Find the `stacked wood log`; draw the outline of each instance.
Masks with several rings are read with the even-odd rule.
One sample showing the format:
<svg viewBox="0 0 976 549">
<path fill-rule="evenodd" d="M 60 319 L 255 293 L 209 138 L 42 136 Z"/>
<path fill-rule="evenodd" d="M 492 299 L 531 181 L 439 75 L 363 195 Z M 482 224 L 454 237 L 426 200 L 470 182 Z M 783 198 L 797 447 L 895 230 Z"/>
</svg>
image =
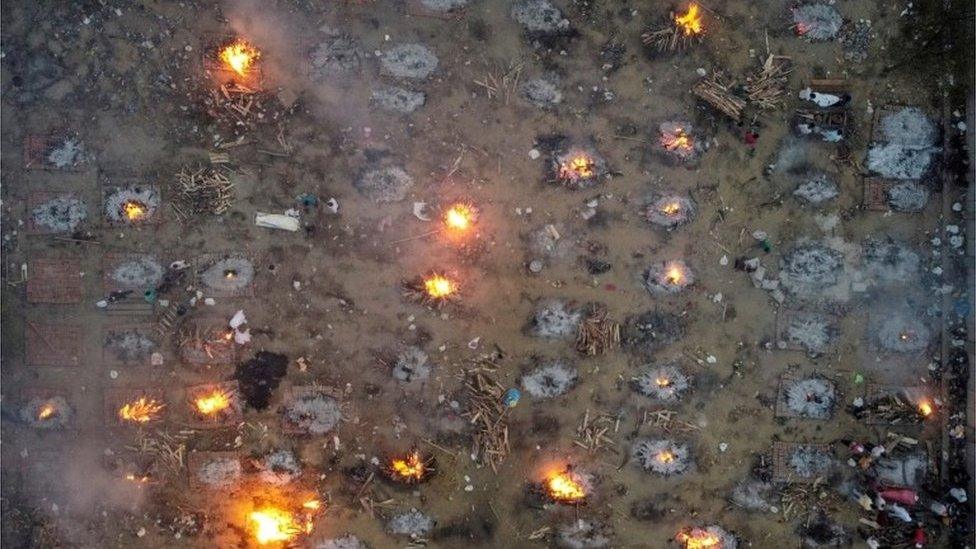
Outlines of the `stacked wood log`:
<svg viewBox="0 0 976 549">
<path fill-rule="evenodd" d="M 201 168 L 197 170 L 191 170 L 185 167 L 177 174 L 175 183 L 176 197 L 174 208 L 179 216 L 184 220 L 190 216 L 204 214 L 219 215 L 225 213 L 229 208 L 234 197 L 234 185 L 222 171 L 212 168 Z"/>
<path fill-rule="evenodd" d="M 720 72 L 715 72 L 710 76 L 703 79 L 693 86 L 692 93 L 719 111 L 736 121 L 740 120 L 747 102 L 733 93 L 735 83 Z"/>
</svg>

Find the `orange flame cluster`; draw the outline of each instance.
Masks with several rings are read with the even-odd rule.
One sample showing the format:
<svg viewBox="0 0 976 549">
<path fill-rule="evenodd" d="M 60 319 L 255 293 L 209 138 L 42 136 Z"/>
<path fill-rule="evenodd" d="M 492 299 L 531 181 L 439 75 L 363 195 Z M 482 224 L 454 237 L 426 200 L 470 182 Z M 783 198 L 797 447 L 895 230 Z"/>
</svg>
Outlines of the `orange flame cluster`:
<svg viewBox="0 0 976 549">
<path fill-rule="evenodd" d="M 312 532 L 313 526 L 312 513 L 318 511 L 321 507 L 321 501 L 314 499 L 304 501 L 301 506 L 305 513 L 295 513 L 276 506 L 266 506 L 248 513 L 248 519 L 251 525 L 254 537 L 259 545 L 265 545 L 278 542 L 288 542 L 293 540 L 301 534 L 308 534 Z"/>
<path fill-rule="evenodd" d="M 553 500 L 565 503 L 579 503 L 586 499 L 586 489 L 579 477 L 568 470 L 554 471 L 548 475 L 545 481 L 545 486 L 549 495 Z"/>
<path fill-rule="evenodd" d="M 456 204 L 447 210 L 444 216 L 444 222 L 447 228 L 460 232 L 466 230 L 472 226 L 475 220 L 475 212 L 473 208 L 466 204 Z"/>
<path fill-rule="evenodd" d="M 245 77 L 257 59 L 259 59 L 261 54 L 257 49 L 245 41 L 238 40 L 233 43 L 224 47 L 221 51 L 219 56 L 226 66 L 242 77 Z"/>
<path fill-rule="evenodd" d="M 680 543 L 684 544 L 685 549 L 701 549 L 721 546 L 721 540 L 717 535 L 701 529 L 696 528 L 688 532 L 682 532 L 678 534 L 677 539 Z"/>
<path fill-rule="evenodd" d="M 124 477 L 125 480 L 138 484 L 144 484 L 149 482 L 149 476 L 145 475 L 139 476 L 133 473 L 127 473 Z"/>
<path fill-rule="evenodd" d="M 665 280 L 670 284 L 674 285 L 678 285 L 682 283 L 685 278 L 685 273 L 678 264 L 672 264 L 667 267 L 665 274 Z"/>
<path fill-rule="evenodd" d="M 396 480 L 400 480 L 406 482 L 418 482 L 423 479 L 427 471 L 424 461 L 418 452 L 415 451 L 401 458 L 393 458 L 390 464 L 390 471 Z"/>
<path fill-rule="evenodd" d="M 699 10 L 699 5 L 692 3 L 685 14 L 675 16 L 675 23 L 681 30 L 685 36 L 693 36 L 701 33 L 703 29 L 702 19 Z"/>
<path fill-rule="evenodd" d="M 594 176 L 595 172 L 595 162 L 587 155 L 583 153 L 579 153 L 568 160 L 560 164 L 560 178 L 565 179 L 586 179 Z"/>
<path fill-rule="evenodd" d="M 675 454 L 669 451 L 665 450 L 658 453 L 656 457 L 657 460 L 662 463 L 669 463 L 673 462 L 676 458 Z"/>
<path fill-rule="evenodd" d="M 52 404 L 46 402 L 39 410 L 37 416 L 39 420 L 46 420 L 51 418 L 55 415 L 57 411 L 56 407 Z"/>
<path fill-rule="evenodd" d="M 135 200 L 128 200 L 123 205 L 123 210 L 126 217 L 131 221 L 137 221 L 145 217 L 148 213 L 148 209 L 145 204 Z"/>
<path fill-rule="evenodd" d="M 156 418 L 166 405 L 153 399 L 145 396 L 122 406 L 118 411 L 118 417 L 124 421 L 129 421 L 137 423 L 147 423 Z"/>
<path fill-rule="evenodd" d="M 438 274 L 434 274 L 424 279 L 424 289 L 428 296 L 433 299 L 445 299 L 456 293 L 458 289 L 457 283 L 449 278 Z"/>
<path fill-rule="evenodd" d="M 670 202 L 662 206 L 661 211 L 664 215 L 673 216 L 679 213 L 681 209 L 680 203 L 676 202 Z"/>
<path fill-rule="evenodd" d="M 923 400 L 918 403 L 918 410 L 920 414 L 924 417 L 930 416 L 934 412 L 934 408 L 932 404 L 927 400 Z"/>
<path fill-rule="evenodd" d="M 193 404 L 197 411 L 206 416 L 213 417 L 231 406 L 233 395 L 228 391 L 216 388 L 195 398 Z"/>
<path fill-rule="evenodd" d="M 661 143 L 664 148 L 669 151 L 684 151 L 689 150 L 694 146 L 691 138 L 683 128 L 676 128 L 672 134 L 665 134 L 661 136 Z"/>
<path fill-rule="evenodd" d="M 670 379 L 663 377 L 659 377 L 655 379 L 657 386 L 664 388 L 670 386 L 672 382 L 671 381 Z"/>
</svg>

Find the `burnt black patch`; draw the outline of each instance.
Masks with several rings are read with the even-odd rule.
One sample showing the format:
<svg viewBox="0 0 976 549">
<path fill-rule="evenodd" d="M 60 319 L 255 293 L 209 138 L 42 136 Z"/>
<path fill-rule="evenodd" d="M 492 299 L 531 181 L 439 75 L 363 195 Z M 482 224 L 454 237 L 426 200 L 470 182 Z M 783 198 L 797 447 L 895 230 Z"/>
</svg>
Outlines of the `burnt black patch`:
<svg viewBox="0 0 976 549">
<path fill-rule="evenodd" d="M 254 358 L 238 365 L 233 378 L 239 381 L 241 391 L 248 405 L 257 410 L 262 410 L 268 407 L 273 391 L 278 387 L 282 378 L 286 375 L 288 360 L 286 355 L 265 351 L 259 351 Z"/>
</svg>

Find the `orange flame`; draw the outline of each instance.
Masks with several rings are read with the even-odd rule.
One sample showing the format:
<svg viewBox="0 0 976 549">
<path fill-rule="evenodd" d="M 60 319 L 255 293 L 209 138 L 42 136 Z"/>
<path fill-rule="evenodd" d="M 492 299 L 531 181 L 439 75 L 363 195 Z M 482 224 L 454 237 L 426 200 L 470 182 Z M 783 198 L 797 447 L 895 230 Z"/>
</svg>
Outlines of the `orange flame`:
<svg viewBox="0 0 976 549">
<path fill-rule="evenodd" d="M 130 421 L 138 423 L 146 423 L 156 418 L 165 406 L 165 404 L 158 402 L 154 399 L 146 397 L 140 397 L 140 398 L 121 407 L 118 411 L 118 417 L 124 421 Z"/>
<path fill-rule="evenodd" d="M 683 532 L 678 534 L 677 539 L 679 542 L 684 544 L 685 549 L 701 549 L 705 548 L 716 547 L 721 544 L 721 539 L 716 535 L 700 529 L 695 529 L 688 533 Z"/>
<path fill-rule="evenodd" d="M 226 65 L 240 76 L 245 77 L 253 64 L 260 56 L 260 52 L 255 48 L 243 40 L 239 40 L 234 43 L 224 47 L 220 53 L 220 58 Z"/>
<path fill-rule="evenodd" d="M 676 25 L 681 28 L 685 36 L 691 36 L 702 33 L 703 28 L 702 19 L 699 13 L 699 5 L 692 3 L 689 7 L 687 12 L 683 15 L 675 15 L 675 21 Z"/>
<path fill-rule="evenodd" d="M 664 205 L 661 209 L 662 213 L 666 215 L 672 216 L 677 214 L 681 209 L 681 205 L 677 202 L 671 202 Z"/>
<path fill-rule="evenodd" d="M 194 405 L 197 411 L 206 416 L 215 416 L 220 412 L 230 407 L 232 402 L 232 393 L 218 388 L 216 388 L 208 392 L 195 398 Z"/>
<path fill-rule="evenodd" d="M 655 380 L 657 385 L 662 388 L 670 386 L 672 382 L 669 378 L 660 377 Z"/>
<path fill-rule="evenodd" d="M 669 151 L 690 150 L 693 146 L 691 138 L 682 128 L 676 128 L 672 135 L 666 134 L 662 135 L 661 140 L 662 146 Z"/>
<path fill-rule="evenodd" d="M 136 221 L 145 217 L 148 212 L 148 208 L 141 202 L 133 200 L 129 200 L 124 203 L 123 206 L 124 213 L 127 218 L 132 221 Z"/>
<path fill-rule="evenodd" d="M 673 285 L 677 285 L 681 283 L 684 279 L 684 273 L 681 268 L 677 265 L 672 265 L 667 268 L 665 275 L 665 278 L 667 282 Z"/>
<path fill-rule="evenodd" d="M 39 420 L 45 420 L 49 419 L 54 416 L 57 410 L 55 406 L 49 403 L 43 405 L 38 412 L 37 416 Z"/>
<path fill-rule="evenodd" d="M 560 177 L 564 179 L 583 179 L 591 177 L 595 174 L 595 162 L 587 155 L 580 153 L 560 165 Z"/>
<path fill-rule="evenodd" d="M 446 298 L 457 292 L 457 284 L 450 279 L 438 274 L 434 274 L 424 280 L 424 288 L 429 297 L 436 299 Z"/>
<path fill-rule="evenodd" d="M 459 231 L 463 231 L 469 228 L 474 223 L 474 212 L 472 208 L 465 204 L 456 204 L 446 211 L 444 218 L 444 222 L 448 228 Z"/>
<path fill-rule="evenodd" d="M 144 484 L 149 481 L 149 477 L 145 475 L 141 476 L 138 476 L 132 473 L 128 473 L 124 476 L 125 480 L 139 484 Z"/>
<path fill-rule="evenodd" d="M 266 507 L 249 513 L 248 517 L 253 527 L 254 535 L 257 542 L 262 545 L 278 542 L 288 542 L 305 530 L 298 522 L 292 513 L 285 510 L 273 507 Z"/>
<path fill-rule="evenodd" d="M 664 450 L 658 453 L 656 457 L 657 460 L 662 463 L 670 463 L 674 461 L 677 457 L 672 452 Z"/>
<path fill-rule="evenodd" d="M 418 452 L 414 451 L 403 458 L 394 458 L 390 465 L 390 469 L 397 479 L 409 482 L 414 482 L 422 480 L 426 472 L 426 465 Z"/>
<path fill-rule="evenodd" d="M 547 478 L 545 483 L 549 496 L 554 500 L 566 503 L 577 503 L 583 501 L 587 495 L 583 484 L 577 476 L 566 470 L 551 473 Z"/>
<path fill-rule="evenodd" d="M 930 402 L 926 400 L 921 400 L 918 405 L 918 411 L 923 417 L 927 417 L 931 415 L 934 411 L 934 407 Z"/>
</svg>

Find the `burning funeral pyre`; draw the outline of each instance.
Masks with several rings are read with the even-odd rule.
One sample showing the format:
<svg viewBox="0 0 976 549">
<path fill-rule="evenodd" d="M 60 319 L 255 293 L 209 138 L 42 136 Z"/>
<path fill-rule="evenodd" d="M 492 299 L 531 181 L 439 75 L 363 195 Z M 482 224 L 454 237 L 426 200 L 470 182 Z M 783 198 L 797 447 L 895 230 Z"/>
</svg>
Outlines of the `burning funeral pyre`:
<svg viewBox="0 0 976 549">
<path fill-rule="evenodd" d="M 234 72 L 238 78 L 247 79 L 255 64 L 261 58 L 261 53 L 253 46 L 247 42 L 241 39 L 237 39 L 221 48 L 220 48 L 218 56 L 224 67 Z"/>
<path fill-rule="evenodd" d="M 120 423 L 127 424 L 144 425 L 162 418 L 162 412 L 167 405 L 160 400 L 149 396 L 143 395 L 122 404 L 117 411 L 117 417 Z"/>
<path fill-rule="evenodd" d="M 283 405 L 283 419 L 284 429 L 288 432 L 316 436 L 328 433 L 337 427 L 342 418 L 342 411 L 339 401 L 332 395 L 331 391 L 318 387 L 294 387 Z"/>
<path fill-rule="evenodd" d="M 647 220 L 652 224 L 671 229 L 689 222 L 695 218 L 696 212 L 695 204 L 690 198 L 673 194 L 663 194 L 653 198 L 643 212 Z"/>
<path fill-rule="evenodd" d="M 529 485 L 528 496 L 532 502 L 537 501 L 542 505 L 546 505 L 558 503 L 573 505 L 580 505 L 585 503 L 592 490 L 593 481 L 590 475 L 583 473 L 571 466 L 555 467 L 544 474 L 542 479 Z"/>
<path fill-rule="evenodd" d="M 426 455 L 415 449 L 403 454 L 390 456 L 384 465 L 383 471 L 387 478 L 395 483 L 409 485 L 422 483 L 428 480 L 435 472 L 435 458 L 431 455 Z"/>
<path fill-rule="evenodd" d="M 467 233 L 477 222 L 479 215 L 478 209 L 471 204 L 463 202 L 459 202 L 451 205 L 444 211 L 443 218 L 443 222 L 445 229 L 449 235 L 462 235 Z"/>
<path fill-rule="evenodd" d="M 159 210 L 161 200 L 159 192 L 155 187 L 146 185 L 134 185 L 132 186 L 109 189 L 106 193 L 104 203 L 106 220 L 115 225 L 136 225 L 153 220 Z"/>
<path fill-rule="evenodd" d="M 39 397 L 28 400 L 21 408 L 19 414 L 22 421 L 33 428 L 47 430 L 61 429 L 67 427 L 73 415 L 73 411 L 65 398 L 60 396 L 54 396 L 45 398 Z"/>
<path fill-rule="evenodd" d="M 660 27 L 646 32 L 641 35 L 642 42 L 658 52 L 673 52 L 677 50 L 682 50 L 694 43 L 698 42 L 702 39 L 705 29 L 700 6 L 695 3 L 690 3 L 684 12 L 670 14 L 668 23 Z"/>
<path fill-rule="evenodd" d="M 431 272 L 430 274 L 405 281 L 402 285 L 402 293 L 406 299 L 436 309 L 440 308 L 451 302 L 456 302 L 459 298 L 459 285 L 456 279 L 450 275 Z"/>
<path fill-rule="evenodd" d="M 699 160 L 706 149 L 706 144 L 703 139 L 698 136 L 689 122 L 677 121 L 664 121 L 658 127 L 657 139 L 654 146 L 655 150 L 676 163 L 688 167 L 693 167 Z"/>
<path fill-rule="evenodd" d="M 198 386 L 188 389 L 187 397 L 192 418 L 201 425 L 218 425 L 235 421 L 239 418 L 242 410 L 242 405 L 237 386 L 237 382 L 228 382 Z"/>
<path fill-rule="evenodd" d="M 177 346 L 180 350 L 180 356 L 185 363 L 196 365 L 213 364 L 217 363 L 228 364 L 232 362 L 235 355 L 234 331 L 221 323 L 209 322 L 205 319 L 194 319 L 183 324 L 174 337 Z"/>
<path fill-rule="evenodd" d="M 905 425 L 918 424 L 933 416 L 936 411 L 936 406 L 933 400 L 925 396 L 912 396 L 908 390 L 894 391 L 886 391 L 861 399 L 856 400 L 847 410 L 856 418 L 870 424 Z"/>
<path fill-rule="evenodd" d="M 704 528 L 698 527 L 688 527 L 684 528 L 675 536 L 675 540 L 682 546 L 682 549 L 736 549 L 737 545 L 737 540 L 735 536 L 716 525 L 712 525 Z"/>
<path fill-rule="evenodd" d="M 681 260 L 671 260 L 650 266 L 645 272 L 643 276 L 644 285 L 651 294 L 674 294 L 680 292 L 694 283 L 694 276 L 689 267 Z"/>
<path fill-rule="evenodd" d="M 539 147 L 551 149 L 551 158 L 549 162 L 547 177 L 548 181 L 558 183 L 568 188 L 575 189 L 589 188 L 598 183 L 600 179 L 608 175 L 608 168 L 605 160 L 592 146 L 575 144 L 565 137 L 539 139 Z"/>
<path fill-rule="evenodd" d="M 810 419 L 828 419 L 832 416 L 837 400 L 834 383 L 822 377 L 811 377 L 803 379 L 791 379 L 785 380 L 783 389 L 786 406 L 792 415 Z"/>
<path fill-rule="evenodd" d="M 301 537 L 312 533 L 316 516 L 321 513 L 323 506 L 322 502 L 316 497 L 307 497 L 299 503 L 285 502 L 265 503 L 257 506 L 247 514 L 247 520 L 250 531 L 258 545 L 283 544 L 290 546 L 295 543 Z"/>
<path fill-rule="evenodd" d="M 684 474 L 692 467 L 693 461 L 688 446 L 669 439 L 638 439 L 632 446 L 631 455 L 639 467 L 645 471 L 662 476 L 672 476 Z"/>
<path fill-rule="evenodd" d="M 690 379 L 675 362 L 650 367 L 647 371 L 638 377 L 632 378 L 631 385 L 634 390 L 640 394 L 659 402 L 665 403 L 676 402 L 690 387 Z"/>
<path fill-rule="evenodd" d="M 203 263 L 196 268 L 197 276 L 200 285 L 219 295 L 236 295 L 248 292 L 254 279 L 255 271 L 253 263 L 249 258 L 238 255 L 226 255 Z"/>
</svg>

